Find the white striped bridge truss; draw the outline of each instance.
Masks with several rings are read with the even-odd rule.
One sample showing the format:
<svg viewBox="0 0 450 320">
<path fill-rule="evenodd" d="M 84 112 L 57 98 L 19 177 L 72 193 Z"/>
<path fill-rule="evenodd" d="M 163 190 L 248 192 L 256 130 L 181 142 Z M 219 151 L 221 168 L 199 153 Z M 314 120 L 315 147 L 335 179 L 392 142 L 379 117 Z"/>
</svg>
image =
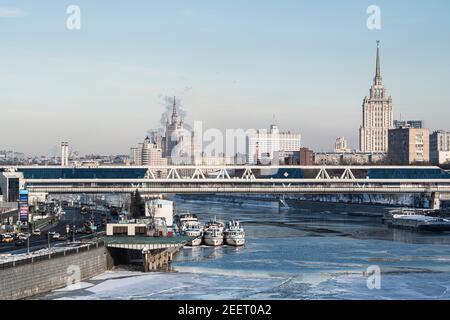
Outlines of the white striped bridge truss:
<svg viewBox="0 0 450 320">
<path fill-rule="evenodd" d="M 200 166 L 161 166 L 159 167 L 145 167 L 146 173 L 144 177 L 140 179 L 23 179 L 25 186 L 32 193 L 130 193 L 136 190 L 144 194 L 198 194 L 221 193 L 270 194 L 398 194 L 427 194 L 438 193 L 450 197 L 450 179 L 429 179 L 425 178 L 409 179 L 373 179 L 366 176 L 369 169 L 385 169 L 392 172 L 406 169 L 411 170 L 440 169 L 436 167 L 421 167 L 405 166 L 401 167 L 385 166 L 306 166 Z M 301 172 L 303 177 L 296 177 L 295 172 Z"/>
</svg>

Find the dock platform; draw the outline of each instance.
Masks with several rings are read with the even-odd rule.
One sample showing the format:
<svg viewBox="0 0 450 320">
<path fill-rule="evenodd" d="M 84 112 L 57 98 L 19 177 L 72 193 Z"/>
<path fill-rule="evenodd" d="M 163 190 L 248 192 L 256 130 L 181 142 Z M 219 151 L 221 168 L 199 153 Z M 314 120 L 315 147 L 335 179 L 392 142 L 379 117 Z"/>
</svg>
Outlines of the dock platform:
<svg viewBox="0 0 450 320">
<path fill-rule="evenodd" d="M 99 239 L 105 242 L 106 247 L 113 248 L 125 249 L 136 250 L 154 250 L 165 249 L 183 246 L 194 239 L 191 237 L 152 237 L 138 236 L 130 237 L 106 236 Z"/>
<path fill-rule="evenodd" d="M 131 237 L 123 236 L 116 236 L 108 237 L 106 236 L 99 239 L 104 242 L 106 247 L 112 251 L 128 252 L 130 255 L 134 255 L 138 254 L 142 257 L 144 270 L 145 272 L 160 271 L 172 271 L 172 263 L 174 255 L 180 250 L 189 242 L 194 239 L 191 237 L 155 237 L 135 236 Z"/>
</svg>

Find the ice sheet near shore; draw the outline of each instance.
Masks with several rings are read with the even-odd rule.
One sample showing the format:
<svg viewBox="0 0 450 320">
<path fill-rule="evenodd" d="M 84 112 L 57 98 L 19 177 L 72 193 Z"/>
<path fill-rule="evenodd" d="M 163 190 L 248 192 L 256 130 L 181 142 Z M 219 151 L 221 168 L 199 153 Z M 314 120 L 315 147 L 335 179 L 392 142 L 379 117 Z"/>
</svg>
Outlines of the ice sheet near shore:
<svg viewBox="0 0 450 320">
<path fill-rule="evenodd" d="M 239 250 L 227 247 L 221 248 L 190 248 L 182 251 L 175 261 L 174 266 L 177 272 L 169 273 L 144 273 L 124 271 L 108 272 L 84 282 L 79 290 L 60 290 L 44 296 L 43 299 L 185 299 L 193 300 L 216 299 L 450 299 L 450 270 L 447 246 L 430 246 L 422 244 L 407 244 L 376 240 L 357 240 L 338 237 L 294 237 L 273 239 L 251 239 L 247 247 Z M 382 268 L 381 290 L 369 290 L 363 273 L 369 265 L 378 265 Z"/>
<path fill-rule="evenodd" d="M 347 299 L 450 299 L 450 278 L 448 273 L 415 273 L 392 275 L 382 277 L 381 290 L 369 290 L 366 285 L 366 279 L 361 275 L 320 275 L 313 281 L 299 277 L 247 277 L 237 276 L 229 277 L 222 274 L 206 273 L 194 273 L 184 272 L 168 274 L 158 273 L 147 274 L 127 272 L 108 272 L 81 284 L 81 289 L 70 291 L 64 289 L 56 291 L 44 297 L 44 299 L 87 299 L 91 300 L 114 299 L 192 299 L 196 300 L 208 299 Z"/>
</svg>

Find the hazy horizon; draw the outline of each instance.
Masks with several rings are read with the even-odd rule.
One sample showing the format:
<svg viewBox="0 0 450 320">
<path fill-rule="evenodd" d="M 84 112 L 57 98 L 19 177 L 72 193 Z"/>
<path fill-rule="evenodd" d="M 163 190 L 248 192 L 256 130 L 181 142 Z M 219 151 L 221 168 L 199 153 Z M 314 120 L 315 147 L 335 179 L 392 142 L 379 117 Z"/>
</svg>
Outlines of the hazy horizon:
<svg viewBox="0 0 450 320">
<path fill-rule="evenodd" d="M 346 1 L 226 1 L 150 1 L 118 2 L 80 0 L 73 3 L 81 7 L 81 29 L 71 31 L 66 28 L 68 2 L 40 1 L 0 1 L 1 67 L 0 88 L 1 118 L 0 131 L 0 150 L 14 150 L 30 155 L 48 155 L 63 141 L 69 141 L 71 148 L 83 154 L 128 154 L 130 148 L 143 140 L 149 130 L 158 128 L 169 97 L 177 96 L 187 116 L 185 122 L 203 121 L 203 128 L 246 128 L 266 129 L 274 120 L 282 130 L 302 133 L 302 144 L 317 151 L 331 151 L 336 137 L 345 136 L 353 149 L 358 147 L 358 130 L 361 123 L 361 105 L 372 83 L 375 70 L 376 39 L 381 40 L 381 69 L 384 83 L 393 99 L 395 118 L 424 120 L 430 130 L 449 129 L 450 109 L 450 68 L 448 61 L 450 52 L 450 5 L 448 1 Z M 366 27 L 367 7 L 373 4 L 381 7 L 382 29 L 374 31 Z"/>
</svg>

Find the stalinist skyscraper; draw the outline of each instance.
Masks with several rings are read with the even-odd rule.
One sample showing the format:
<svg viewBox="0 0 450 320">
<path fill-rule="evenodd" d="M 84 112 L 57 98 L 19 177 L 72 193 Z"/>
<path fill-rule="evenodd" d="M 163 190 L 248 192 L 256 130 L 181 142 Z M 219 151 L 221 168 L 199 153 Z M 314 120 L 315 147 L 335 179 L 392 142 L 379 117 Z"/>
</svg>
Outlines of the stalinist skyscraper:
<svg viewBox="0 0 450 320">
<path fill-rule="evenodd" d="M 172 116 L 169 123 L 169 118 L 166 124 L 166 148 L 165 146 L 166 153 L 166 157 L 170 158 L 171 157 L 180 156 L 177 154 L 173 154 L 176 147 L 181 141 L 183 137 L 183 119 L 178 115 L 176 103 L 176 99 L 174 96 Z"/>
<path fill-rule="evenodd" d="M 363 120 L 362 125 L 360 128 L 360 150 L 363 152 L 388 152 L 388 130 L 393 128 L 393 111 L 392 98 L 388 96 L 387 91 L 383 85 L 382 81 L 381 72 L 380 51 L 379 40 L 377 44 L 376 73 L 373 84 L 370 90 L 370 97 L 365 96 L 362 107 L 363 115 Z"/>
</svg>

